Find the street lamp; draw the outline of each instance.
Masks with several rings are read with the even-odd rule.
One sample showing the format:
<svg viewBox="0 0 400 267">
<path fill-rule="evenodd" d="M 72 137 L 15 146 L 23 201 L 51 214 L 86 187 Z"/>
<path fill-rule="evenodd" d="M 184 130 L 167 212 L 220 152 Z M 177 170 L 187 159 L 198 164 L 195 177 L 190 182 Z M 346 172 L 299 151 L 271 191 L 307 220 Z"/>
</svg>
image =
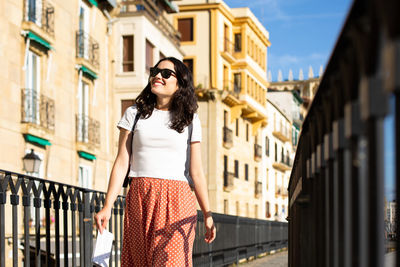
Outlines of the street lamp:
<svg viewBox="0 0 400 267">
<path fill-rule="evenodd" d="M 24 170 L 29 173 L 39 173 L 39 168 L 42 160 L 40 158 L 37 154 L 35 154 L 33 149 L 31 149 L 31 152 L 27 154 L 23 157 L 23 160 Z"/>
</svg>

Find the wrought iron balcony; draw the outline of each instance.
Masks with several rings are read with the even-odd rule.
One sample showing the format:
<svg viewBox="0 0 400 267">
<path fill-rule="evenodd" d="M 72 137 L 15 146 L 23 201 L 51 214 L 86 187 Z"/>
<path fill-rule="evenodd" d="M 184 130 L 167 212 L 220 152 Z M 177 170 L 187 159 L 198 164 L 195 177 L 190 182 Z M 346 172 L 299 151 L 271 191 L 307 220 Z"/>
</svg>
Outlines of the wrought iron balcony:
<svg viewBox="0 0 400 267">
<path fill-rule="evenodd" d="M 76 132 L 77 142 L 86 143 L 90 145 L 100 146 L 100 122 L 89 117 L 83 114 L 77 114 L 76 117 Z"/>
<path fill-rule="evenodd" d="M 234 174 L 230 172 L 226 171 L 224 171 L 224 191 L 229 192 L 233 189 L 234 183 Z"/>
<path fill-rule="evenodd" d="M 230 63 L 234 63 L 236 60 L 235 56 L 234 55 L 234 43 L 230 40 L 227 38 L 225 38 L 224 41 L 224 47 L 221 55 Z"/>
<path fill-rule="evenodd" d="M 230 148 L 233 146 L 233 131 L 227 127 L 223 127 L 223 145 L 224 147 L 229 149 Z"/>
<path fill-rule="evenodd" d="M 54 38 L 54 18 L 55 14 L 54 7 L 48 1 L 44 0 L 24 0 L 24 20 L 35 23 L 41 29 Z"/>
<path fill-rule="evenodd" d="M 55 107 L 54 100 L 42 94 L 39 96 L 37 95 L 37 91 L 32 89 L 21 89 L 21 121 L 24 123 L 31 123 L 51 131 L 54 131 L 55 119 L 54 121 L 55 111 Z"/>
<path fill-rule="evenodd" d="M 148 17 L 150 21 L 154 21 L 155 23 L 166 36 L 170 38 L 170 39 L 175 45 L 180 46 L 180 41 L 181 35 L 170 23 L 163 14 L 165 8 L 163 5 L 155 3 L 158 1 L 146 0 L 134 0 L 132 1 L 128 0 L 124 0 L 119 3 L 121 6 L 120 12 L 120 16 L 127 16 L 138 15 L 142 14 Z"/>
<path fill-rule="evenodd" d="M 260 161 L 262 158 L 262 146 L 258 144 L 254 144 L 254 157 L 256 161 Z"/>
<path fill-rule="evenodd" d="M 256 181 L 255 184 L 255 197 L 258 198 L 262 195 L 262 182 L 260 181 Z"/>
<path fill-rule="evenodd" d="M 99 43 L 87 33 L 82 30 L 80 30 L 76 32 L 76 57 L 79 58 L 86 60 L 89 63 L 95 68 L 98 69 L 99 67 Z"/>
</svg>

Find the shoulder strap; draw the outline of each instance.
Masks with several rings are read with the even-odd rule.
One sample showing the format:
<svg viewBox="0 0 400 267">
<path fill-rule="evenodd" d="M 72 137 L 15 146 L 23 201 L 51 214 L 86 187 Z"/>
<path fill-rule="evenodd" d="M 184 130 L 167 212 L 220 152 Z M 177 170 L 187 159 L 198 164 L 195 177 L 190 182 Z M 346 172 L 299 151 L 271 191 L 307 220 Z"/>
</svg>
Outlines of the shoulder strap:
<svg viewBox="0 0 400 267">
<path fill-rule="evenodd" d="M 140 113 L 138 112 L 137 111 L 135 118 L 134 123 L 132 127 L 132 132 L 133 134 L 136 125 L 140 117 Z"/>
</svg>

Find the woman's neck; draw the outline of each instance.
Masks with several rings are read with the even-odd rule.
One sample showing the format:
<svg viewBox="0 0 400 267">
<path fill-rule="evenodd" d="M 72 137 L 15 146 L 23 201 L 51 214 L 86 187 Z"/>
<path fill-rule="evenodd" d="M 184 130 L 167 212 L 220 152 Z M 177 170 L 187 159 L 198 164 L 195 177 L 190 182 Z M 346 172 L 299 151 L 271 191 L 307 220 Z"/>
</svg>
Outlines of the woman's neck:
<svg viewBox="0 0 400 267">
<path fill-rule="evenodd" d="M 168 111 L 169 109 L 170 99 L 166 100 L 168 99 L 157 99 L 156 108 L 159 110 L 163 110 Z"/>
</svg>

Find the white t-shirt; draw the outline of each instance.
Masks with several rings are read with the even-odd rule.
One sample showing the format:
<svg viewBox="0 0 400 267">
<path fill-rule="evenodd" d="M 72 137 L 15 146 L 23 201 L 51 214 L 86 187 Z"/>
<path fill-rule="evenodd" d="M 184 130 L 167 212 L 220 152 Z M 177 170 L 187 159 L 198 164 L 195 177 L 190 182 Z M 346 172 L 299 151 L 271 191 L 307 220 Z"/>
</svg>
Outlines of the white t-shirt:
<svg viewBox="0 0 400 267">
<path fill-rule="evenodd" d="M 132 145 L 132 155 L 130 165 L 129 177 L 147 177 L 185 181 L 191 183 L 191 179 L 189 175 L 190 153 L 190 147 L 189 142 L 201 142 L 201 125 L 198 115 L 194 114 L 193 120 L 191 126 L 185 127 L 183 133 L 178 133 L 176 130 L 169 128 L 170 120 L 170 112 L 155 109 L 149 118 L 145 119 L 140 118 L 135 127 Z M 125 112 L 117 126 L 118 127 L 131 131 L 137 111 L 136 106 L 131 106 Z M 191 136 L 188 135 L 191 130 Z"/>
</svg>

